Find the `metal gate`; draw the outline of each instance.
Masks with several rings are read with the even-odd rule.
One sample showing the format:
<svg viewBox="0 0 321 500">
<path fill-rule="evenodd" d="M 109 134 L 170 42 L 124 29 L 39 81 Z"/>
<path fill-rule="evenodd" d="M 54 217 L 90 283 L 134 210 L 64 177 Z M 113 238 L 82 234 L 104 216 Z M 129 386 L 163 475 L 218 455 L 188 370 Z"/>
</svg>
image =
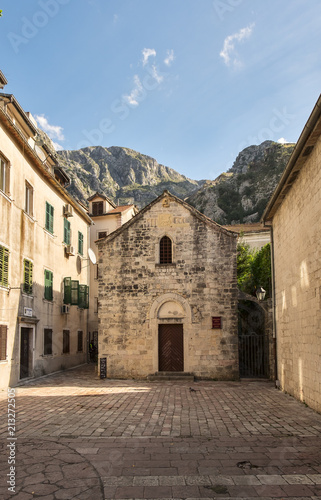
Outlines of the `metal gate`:
<svg viewBox="0 0 321 500">
<path fill-rule="evenodd" d="M 240 377 L 268 377 L 268 340 L 265 335 L 259 335 L 254 332 L 250 333 L 252 334 L 239 336 L 239 355 Z"/>
<path fill-rule="evenodd" d="M 159 326 L 159 371 L 180 372 L 184 371 L 183 337 L 183 324 L 163 324 Z"/>
<path fill-rule="evenodd" d="M 264 311 L 259 305 L 254 302 L 246 301 L 239 301 L 239 329 L 238 333 L 239 341 L 239 365 L 240 377 L 260 378 L 269 378 L 269 339 L 265 332 L 265 320 Z"/>
</svg>

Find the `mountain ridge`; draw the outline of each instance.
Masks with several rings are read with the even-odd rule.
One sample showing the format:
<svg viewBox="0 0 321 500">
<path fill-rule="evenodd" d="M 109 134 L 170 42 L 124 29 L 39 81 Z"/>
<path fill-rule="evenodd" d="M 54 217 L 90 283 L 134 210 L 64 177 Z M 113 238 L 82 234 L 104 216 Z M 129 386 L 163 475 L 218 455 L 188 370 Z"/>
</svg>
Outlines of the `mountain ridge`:
<svg viewBox="0 0 321 500">
<path fill-rule="evenodd" d="M 95 192 L 102 192 L 112 199 L 116 203 L 124 204 L 129 203 L 135 203 L 141 208 L 170 187 L 175 195 L 184 198 L 200 188 L 205 181 L 197 181 L 190 179 L 171 168 L 158 163 L 154 158 L 124 147 L 113 146 L 108 148 L 100 146 L 93 146 L 78 150 L 70 151 L 66 150 L 57 152 L 59 157 L 60 163 L 71 179 L 70 193 L 82 202 L 86 203 L 87 198 Z"/>
<path fill-rule="evenodd" d="M 231 168 L 213 180 L 196 180 L 190 179 L 171 168 L 158 163 L 154 158 L 125 147 L 113 146 L 109 147 L 93 146 L 77 150 L 65 150 L 57 152 L 59 162 L 71 179 L 71 184 L 68 190 L 76 198 L 86 205 L 88 197 L 97 192 L 101 192 L 110 198 L 117 204 L 136 204 L 141 209 L 158 196 L 166 189 L 187 202 L 212 219 L 221 224 L 231 224 L 255 222 L 259 221 L 264 209 L 284 170 L 295 145 L 291 143 L 282 144 L 272 141 L 265 141 L 261 144 L 249 146 L 238 154 Z"/>
</svg>

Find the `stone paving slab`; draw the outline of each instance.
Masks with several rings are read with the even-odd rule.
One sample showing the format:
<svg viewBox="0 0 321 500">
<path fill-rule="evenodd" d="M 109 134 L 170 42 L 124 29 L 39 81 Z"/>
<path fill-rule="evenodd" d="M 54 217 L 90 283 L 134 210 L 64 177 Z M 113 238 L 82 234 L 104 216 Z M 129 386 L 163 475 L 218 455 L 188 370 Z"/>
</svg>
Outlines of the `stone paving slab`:
<svg viewBox="0 0 321 500">
<path fill-rule="evenodd" d="M 215 498 L 306 499 L 321 500 L 321 416 L 288 396 L 278 391 L 269 382 L 195 382 L 149 382 L 97 380 L 91 366 L 81 368 L 30 382 L 16 389 L 16 493 L 12 494 L 7 490 L 8 456 L 8 441 L 6 393 L 0 395 L 1 424 L 0 445 L 0 498 L 22 500 L 37 498 L 45 500 L 76 499 L 199 499 Z"/>
</svg>

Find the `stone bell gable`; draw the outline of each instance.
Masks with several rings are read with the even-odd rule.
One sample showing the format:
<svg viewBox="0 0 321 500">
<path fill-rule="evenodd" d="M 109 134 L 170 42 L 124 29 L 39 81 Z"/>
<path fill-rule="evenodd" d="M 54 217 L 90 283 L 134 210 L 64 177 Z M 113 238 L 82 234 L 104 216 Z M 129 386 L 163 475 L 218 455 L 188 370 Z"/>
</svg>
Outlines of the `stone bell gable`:
<svg viewBox="0 0 321 500">
<path fill-rule="evenodd" d="M 159 371 L 190 372 L 199 377 L 223 380 L 238 378 L 237 296 L 236 257 L 236 234 L 223 228 L 180 199 L 166 191 L 132 219 L 117 230 L 98 242 L 99 254 L 99 357 L 107 357 L 107 378 L 142 378 Z"/>
</svg>

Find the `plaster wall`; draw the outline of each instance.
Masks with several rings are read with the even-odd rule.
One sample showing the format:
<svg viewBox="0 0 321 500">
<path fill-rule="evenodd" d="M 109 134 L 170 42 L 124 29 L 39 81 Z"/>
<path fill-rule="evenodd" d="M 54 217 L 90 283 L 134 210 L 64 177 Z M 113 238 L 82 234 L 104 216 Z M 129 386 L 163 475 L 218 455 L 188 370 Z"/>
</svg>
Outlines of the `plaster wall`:
<svg viewBox="0 0 321 500">
<path fill-rule="evenodd" d="M 0 375 L 1 387 L 16 384 L 20 378 L 20 344 L 21 328 L 30 328 L 30 345 L 29 376 L 34 377 L 86 362 L 87 311 L 71 305 L 69 314 L 61 314 L 61 307 L 63 303 L 63 277 L 71 277 L 83 284 L 89 285 L 89 270 L 82 263 L 87 254 L 88 240 L 88 222 L 76 209 L 68 220 L 71 224 L 71 244 L 75 247 L 76 255 L 68 257 L 65 252 L 63 206 L 70 201 L 68 194 L 64 195 L 47 180 L 40 167 L 33 163 L 27 155 L 25 150 L 1 122 L 0 129 L 0 152 L 10 163 L 10 191 L 7 195 L 0 190 L 0 244 L 9 250 L 9 287 L 0 287 L 0 324 L 7 326 L 7 359 L 0 362 Z M 31 295 L 23 294 L 24 266 L 24 258 L 33 262 L 33 291 Z M 49 301 L 44 299 L 44 270 L 53 272 L 53 300 Z M 44 328 L 51 328 L 53 332 L 53 355 L 44 355 Z M 46 201 L 54 207 L 54 230 L 52 234 L 45 229 Z M 33 189 L 33 208 L 32 215 L 28 215 L 25 210 L 25 187 L 27 181 Z M 62 329 L 70 330 L 70 354 L 62 354 Z M 83 255 L 77 255 L 79 230 L 84 236 L 84 246 Z M 77 346 L 78 330 L 83 331 L 83 350 L 78 353 Z M 32 317 L 26 317 L 25 307 L 32 311 Z"/>
</svg>

